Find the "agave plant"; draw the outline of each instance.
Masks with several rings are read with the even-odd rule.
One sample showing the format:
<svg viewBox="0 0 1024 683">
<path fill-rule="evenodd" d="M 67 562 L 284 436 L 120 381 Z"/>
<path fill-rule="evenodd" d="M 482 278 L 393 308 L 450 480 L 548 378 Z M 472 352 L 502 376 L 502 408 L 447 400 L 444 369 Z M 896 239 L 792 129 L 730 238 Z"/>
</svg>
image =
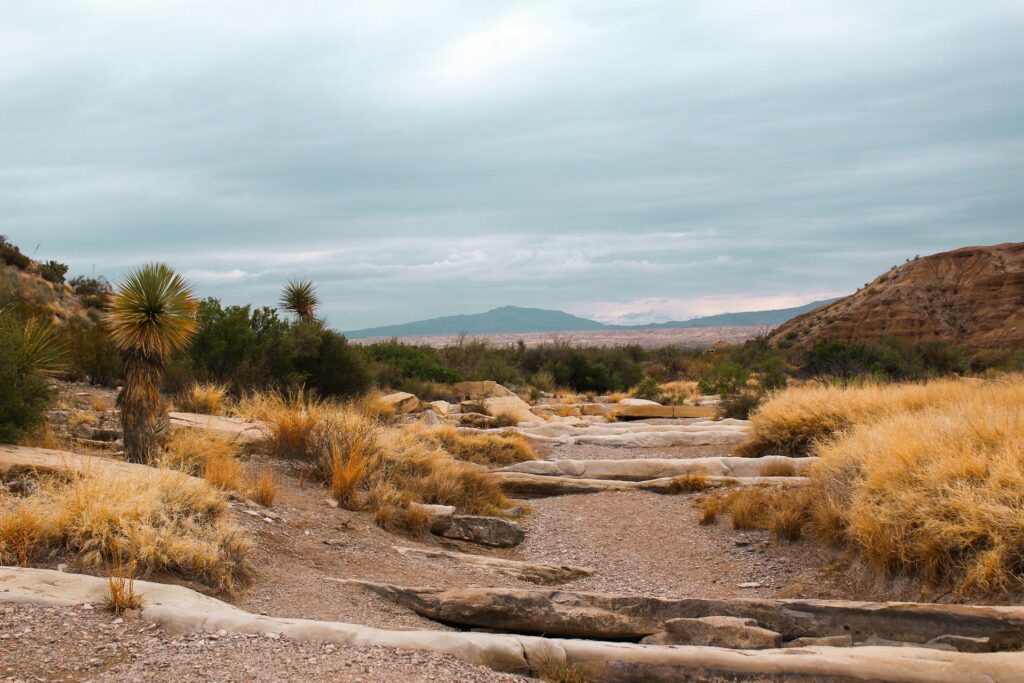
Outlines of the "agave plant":
<svg viewBox="0 0 1024 683">
<path fill-rule="evenodd" d="M 133 462 L 150 462 L 158 452 L 158 434 L 166 422 L 166 405 L 159 393 L 166 363 L 175 352 L 186 347 L 196 332 L 198 324 L 195 317 L 198 304 L 189 285 L 180 275 L 164 264 L 155 263 L 144 266 L 129 274 L 112 296 L 106 320 L 111 337 L 121 353 L 124 366 L 124 383 L 117 400 L 120 409 L 126 457 Z"/>
<path fill-rule="evenodd" d="M 310 280 L 294 280 L 288 282 L 282 293 L 280 303 L 283 308 L 295 314 L 301 321 L 312 324 L 317 324 L 315 310 L 319 303 L 315 285 Z"/>
</svg>

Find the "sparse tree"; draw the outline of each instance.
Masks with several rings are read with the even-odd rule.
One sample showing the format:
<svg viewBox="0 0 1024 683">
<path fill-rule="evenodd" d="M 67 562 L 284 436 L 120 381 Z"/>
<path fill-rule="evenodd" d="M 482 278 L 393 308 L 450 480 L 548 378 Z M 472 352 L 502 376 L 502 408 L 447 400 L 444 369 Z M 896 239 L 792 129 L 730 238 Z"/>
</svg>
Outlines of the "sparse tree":
<svg viewBox="0 0 1024 683">
<path fill-rule="evenodd" d="M 284 288 L 280 301 L 281 307 L 295 314 L 299 320 L 311 324 L 317 324 L 316 309 L 320 302 L 316 292 L 316 288 L 311 280 L 291 280 Z"/>
<path fill-rule="evenodd" d="M 120 407 L 126 457 L 133 462 L 150 462 L 158 451 L 158 434 L 166 423 L 166 405 L 159 393 L 166 363 L 175 352 L 188 346 L 197 329 L 196 312 L 198 304 L 189 285 L 180 275 L 164 264 L 148 264 L 129 274 L 113 293 L 106 321 L 112 338 L 120 351 L 124 367 L 124 383 L 116 401 Z"/>
</svg>

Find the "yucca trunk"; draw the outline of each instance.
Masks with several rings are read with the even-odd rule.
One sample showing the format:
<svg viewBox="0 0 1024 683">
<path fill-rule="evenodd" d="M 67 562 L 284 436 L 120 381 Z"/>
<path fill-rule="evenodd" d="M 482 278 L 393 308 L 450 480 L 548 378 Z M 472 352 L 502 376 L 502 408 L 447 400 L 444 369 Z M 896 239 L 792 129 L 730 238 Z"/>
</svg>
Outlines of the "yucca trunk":
<svg viewBox="0 0 1024 683">
<path fill-rule="evenodd" d="M 163 360 L 132 350 L 122 352 L 124 367 L 123 386 L 117 397 L 117 404 L 120 410 L 126 458 L 131 462 L 148 464 L 154 461 L 160 450 L 159 435 L 167 426 L 166 404 L 160 393 L 164 372 Z"/>
</svg>

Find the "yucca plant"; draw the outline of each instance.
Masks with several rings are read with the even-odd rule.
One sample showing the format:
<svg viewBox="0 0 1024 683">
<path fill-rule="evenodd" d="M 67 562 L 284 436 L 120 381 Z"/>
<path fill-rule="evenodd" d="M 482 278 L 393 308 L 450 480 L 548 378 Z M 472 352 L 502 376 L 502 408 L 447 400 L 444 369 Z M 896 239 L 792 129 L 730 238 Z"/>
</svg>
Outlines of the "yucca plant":
<svg viewBox="0 0 1024 683">
<path fill-rule="evenodd" d="M 319 299 L 316 293 L 316 286 L 309 280 L 294 280 L 288 282 L 282 293 L 280 303 L 283 308 L 295 314 L 301 321 L 312 324 L 317 324 L 316 308 L 319 304 Z"/>
<path fill-rule="evenodd" d="M 151 462 L 158 454 L 158 434 L 166 422 L 166 404 L 159 393 L 166 363 L 175 352 L 187 347 L 199 326 L 195 316 L 198 305 L 190 286 L 180 275 L 164 264 L 152 262 L 129 274 L 112 296 L 106 320 L 111 337 L 121 353 L 124 369 L 124 383 L 116 401 L 120 407 L 126 457 L 133 462 Z"/>
<path fill-rule="evenodd" d="M 67 347 L 59 332 L 50 322 L 35 318 L 24 320 L 15 314 L 11 307 L 0 307 L 0 442 L 15 441 L 42 422 L 44 412 L 52 397 L 52 392 L 46 381 L 61 374 L 67 367 Z"/>
</svg>

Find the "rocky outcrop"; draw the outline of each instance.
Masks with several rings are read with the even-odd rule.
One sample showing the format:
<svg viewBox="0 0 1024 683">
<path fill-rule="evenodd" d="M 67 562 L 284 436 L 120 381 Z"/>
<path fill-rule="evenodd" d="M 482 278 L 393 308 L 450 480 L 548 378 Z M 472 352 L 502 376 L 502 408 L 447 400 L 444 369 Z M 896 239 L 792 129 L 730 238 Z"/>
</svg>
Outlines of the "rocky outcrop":
<svg viewBox="0 0 1024 683">
<path fill-rule="evenodd" d="M 396 414 L 402 415 L 417 411 L 420 406 L 420 400 L 414 395 L 407 392 L 396 392 L 382 397 L 378 400 L 383 404 L 393 409 Z"/>
<path fill-rule="evenodd" d="M 970 349 L 1008 349 L 1024 346 L 1024 243 L 1008 243 L 994 246 L 967 247 L 916 259 L 890 270 L 856 293 L 793 319 L 776 329 L 769 338 L 776 345 L 810 346 L 825 339 L 848 343 L 876 342 L 886 335 L 909 341 L 940 340 Z"/>
<path fill-rule="evenodd" d="M 526 562 L 486 556 L 431 549 L 393 546 L 401 555 L 431 560 L 445 560 L 472 567 L 493 571 L 537 584 L 559 584 L 593 574 L 594 570 L 581 567 Z"/>
<path fill-rule="evenodd" d="M 531 410 L 529 405 L 516 395 L 486 398 L 482 400 L 485 413 L 497 417 L 504 416 L 515 421 L 516 424 L 536 421 L 537 417 Z"/>
<path fill-rule="evenodd" d="M 905 643 L 925 644 L 944 635 L 987 639 L 991 650 L 1014 650 L 1024 648 L 1024 607 L 1002 607 L 930 604 L 926 603 L 882 603 L 815 600 L 788 600 L 670 599 L 625 595 L 582 593 L 543 589 L 472 588 L 454 589 L 411 588 L 368 582 L 358 583 L 409 608 L 423 616 L 446 623 L 520 633 L 542 633 L 555 636 L 620 640 L 633 640 L 666 631 L 669 620 L 721 616 L 754 620 L 759 627 L 776 632 L 786 639 L 850 635 L 858 643 L 874 638 Z"/>
<path fill-rule="evenodd" d="M 171 429 L 190 428 L 200 429 L 212 435 L 240 445 L 250 445 L 259 443 L 265 440 L 269 433 L 267 424 L 259 422 L 250 422 L 240 418 L 179 412 L 170 412 L 169 417 L 169 425 Z"/>
<path fill-rule="evenodd" d="M 255 615 L 181 586 L 136 581 L 135 588 L 145 598 L 139 615 L 173 633 L 218 632 L 282 635 L 297 640 L 331 643 L 347 647 L 379 646 L 448 653 L 498 670 L 526 674 L 539 672 L 542 662 L 563 662 L 578 669 L 592 683 L 658 683 L 685 680 L 726 681 L 803 681 L 819 683 L 866 681 L 925 683 L 1019 683 L 1024 665 L 1024 653 L 967 654 L 916 647 L 801 648 L 760 651 L 688 646 L 670 647 L 453 631 L 393 631 L 351 624 Z M 0 601 L 60 606 L 102 603 L 108 591 L 107 579 L 48 570 L 1 567 L 0 572 Z"/>
<path fill-rule="evenodd" d="M 791 468 L 794 475 L 801 475 L 806 473 L 816 458 L 794 458 L 783 456 L 766 456 L 759 458 L 722 456 L 684 459 L 661 458 L 610 460 L 561 460 L 545 461 L 537 460 L 513 464 L 496 471 L 586 479 L 602 479 L 628 481 L 641 481 L 699 473 L 716 476 L 743 477 L 760 477 L 767 471 Z"/>
<path fill-rule="evenodd" d="M 489 381 L 468 381 L 455 383 L 450 386 L 453 393 L 463 400 L 481 400 L 489 398 L 515 396 L 515 393 L 497 382 L 488 380 Z"/>
<path fill-rule="evenodd" d="M 672 405 L 649 404 L 637 405 L 624 405 L 620 403 L 612 408 L 611 415 L 620 420 L 660 418 L 714 418 L 718 413 L 718 409 L 712 406 Z"/>
</svg>

